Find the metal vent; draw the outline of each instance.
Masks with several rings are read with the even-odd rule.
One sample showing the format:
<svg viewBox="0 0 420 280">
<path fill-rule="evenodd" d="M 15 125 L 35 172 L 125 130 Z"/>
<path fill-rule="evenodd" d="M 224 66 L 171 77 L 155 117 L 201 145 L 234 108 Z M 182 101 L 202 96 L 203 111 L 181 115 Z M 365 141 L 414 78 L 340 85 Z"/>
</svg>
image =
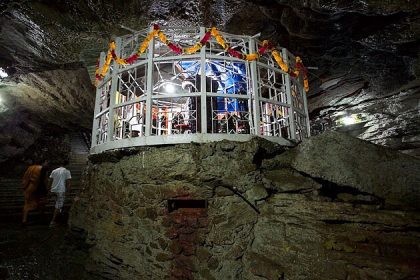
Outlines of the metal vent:
<svg viewBox="0 0 420 280">
<path fill-rule="evenodd" d="M 168 202 L 168 211 L 171 212 L 183 208 L 207 208 L 207 202 L 206 200 L 188 199 L 169 199 Z"/>
</svg>

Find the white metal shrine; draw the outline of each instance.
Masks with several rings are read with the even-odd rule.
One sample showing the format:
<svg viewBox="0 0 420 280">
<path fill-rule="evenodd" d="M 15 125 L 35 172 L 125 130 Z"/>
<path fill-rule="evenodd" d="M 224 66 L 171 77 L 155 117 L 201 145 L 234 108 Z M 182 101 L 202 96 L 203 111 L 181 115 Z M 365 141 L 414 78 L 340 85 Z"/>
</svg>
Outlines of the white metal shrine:
<svg viewBox="0 0 420 280">
<path fill-rule="evenodd" d="M 255 61 L 249 61 L 230 56 L 212 37 L 196 54 L 176 54 L 158 39 L 152 38 L 147 49 L 132 65 L 122 65 L 112 62 L 108 73 L 97 86 L 91 153 L 99 153 L 107 150 L 139 146 L 227 140 L 238 141 L 246 141 L 256 136 L 265 138 L 283 145 L 291 145 L 310 135 L 306 95 L 301 75 L 296 78 L 281 70 L 270 54 L 265 54 Z M 192 46 L 206 33 L 206 28 L 162 28 L 169 40 L 181 46 Z M 115 52 L 120 57 L 130 56 L 149 33 L 149 29 L 117 38 Z M 255 53 L 260 43 L 256 37 L 235 35 L 220 32 L 228 44 L 244 54 Z M 296 59 L 289 51 L 283 48 L 281 54 L 284 62 L 292 68 Z M 105 53 L 101 53 L 99 68 L 105 63 Z"/>
</svg>

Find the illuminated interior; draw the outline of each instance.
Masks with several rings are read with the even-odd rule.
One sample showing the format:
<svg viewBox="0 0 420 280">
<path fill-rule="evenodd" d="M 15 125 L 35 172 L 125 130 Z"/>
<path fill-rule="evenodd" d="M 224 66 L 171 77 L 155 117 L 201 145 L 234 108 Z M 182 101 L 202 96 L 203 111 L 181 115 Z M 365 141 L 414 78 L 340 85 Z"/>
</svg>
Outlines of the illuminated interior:
<svg viewBox="0 0 420 280">
<path fill-rule="evenodd" d="M 108 74 L 98 86 L 92 144 L 94 152 L 121 147 L 191 142 L 206 142 L 226 139 L 239 141 L 248 139 L 251 134 L 286 144 L 301 140 L 309 135 L 306 98 L 301 77 L 294 78 L 282 71 L 270 55 L 261 56 L 258 61 L 248 61 L 230 56 L 213 38 L 196 54 L 176 55 L 165 44 L 154 38 L 145 53 L 132 65 L 123 65 L 113 64 Z M 192 46 L 204 33 L 205 29 L 168 29 L 164 30 L 168 39 L 182 46 Z M 226 42 L 236 50 L 246 54 L 255 52 L 260 43 L 257 39 L 249 36 L 240 36 L 223 33 Z M 126 57 L 132 54 L 138 45 L 147 35 L 147 30 L 116 39 L 119 56 Z M 292 65 L 296 59 L 287 50 L 282 49 L 283 60 Z"/>
</svg>

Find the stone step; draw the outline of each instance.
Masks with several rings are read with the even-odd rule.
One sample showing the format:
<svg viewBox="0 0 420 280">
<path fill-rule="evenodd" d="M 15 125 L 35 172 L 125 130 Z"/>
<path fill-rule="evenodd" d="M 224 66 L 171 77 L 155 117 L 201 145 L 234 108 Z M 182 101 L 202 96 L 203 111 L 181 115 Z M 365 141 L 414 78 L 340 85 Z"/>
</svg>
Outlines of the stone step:
<svg viewBox="0 0 420 280">
<path fill-rule="evenodd" d="M 0 192 L 1 196 L 0 199 L 5 196 L 15 195 L 19 194 L 18 195 L 22 194 L 23 195 L 24 190 L 21 188 L 1 188 L 0 186 Z M 71 189 L 81 189 L 82 187 L 80 183 L 81 182 L 73 182 L 71 185 Z"/>
<path fill-rule="evenodd" d="M 72 175 L 75 174 L 79 174 L 79 175 L 83 174 L 84 170 L 85 169 L 81 170 L 83 169 L 74 169 L 68 168 Z"/>
<path fill-rule="evenodd" d="M 15 214 L 21 215 L 23 207 L 23 205 L 17 205 L 15 206 L 11 206 L 6 208 L 2 208 L 0 205 L 0 217 L 2 217 Z M 65 202 L 63 206 L 64 211 L 68 212 L 68 211 L 72 204 L 72 202 Z M 52 212 L 54 208 L 54 203 L 52 203 L 46 205 L 46 212 Z M 28 214 L 35 213 L 36 213 L 36 209 L 35 211 L 32 211 Z M 47 210 L 50 209 L 50 211 Z"/>
<path fill-rule="evenodd" d="M 12 180 L 0 180 L 0 185 L 12 184 L 14 185 L 23 183 L 22 182 L 22 180 L 20 179 L 14 179 Z"/>
<path fill-rule="evenodd" d="M 72 158 L 72 156 L 69 160 L 71 165 L 72 162 L 73 163 L 87 163 L 87 157 L 84 156 L 83 158 Z"/>
<path fill-rule="evenodd" d="M 4 203 L 0 204 L 0 209 L 10 208 L 11 207 L 15 207 L 20 206 L 18 207 L 23 207 L 24 203 L 23 199 L 22 201 L 17 201 L 13 203 Z M 73 199 L 77 196 L 68 196 L 67 195 L 66 200 L 70 200 L 73 201 Z M 48 202 L 47 205 L 50 204 L 54 203 L 52 199 L 51 202 Z"/>
<path fill-rule="evenodd" d="M 86 154 L 73 154 L 70 156 L 70 160 L 77 161 L 82 161 L 87 160 L 88 156 L 87 152 Z"/>
<path fill-rule="evenodd" d="M 12 203 L 15 201 L 22 201 L 24 200 L 24 196 L 23 193 L 20 195 L 2 196 L 0 199 L 0 201 L 7 203 Z M 75 196 L 80 194 L 82 190 L 83 189 L 78 189 L 70 192 L 66 192 L 66 196 Z"/>
<path fill-rule="evenodd" d="M 75 153 L 73 150 L 70 155 L 71 158 L 83 158 L 88 157 L 88 152 L 84 153 L 80 154 L 82 153 Z"/>
<path fill-rule="evenodd" d="M 71 187 L 71 191 L 66 194 L 65 207 L 69 207 L 74 197 L 75 197 L 81 192 L 82 188 L 80 183 L 83 174 L 88 162 L 89 150 L 82 136 L 76 133 L 71 133 L 70 136 L 71 153 L 69 161 L 69 166 L 67 167 L 70 171 L 72 175 Z M 21 183 L 21 178 L 6 178 L 2 177 L 0 180 L 0 215 L 7 213 L 21 214 L 24 201 L 24 194 Z M 47 207 L 53 207 L 53 202 L 49 200 Z"/>
<path fill-rule="evenodd" d="M 23 190 L 23 188 L 21 184 L 17 185 L 0 185 L 0 193 L 3 190 Z"/>
<path fill-rule="evenodd" d="M 70 167 L 85 167 L 87 165 L 87 161 L 83 162 L 69 162 L 71 163 L 67 166 Z"/>
<path fill-rule="evenodd" d="M 87 164 L 87 160 L 73 161 L 70 160 L 68 167 L 69 165 L 69 167 L 74 166 L 86 166 Z"/>
</svg>

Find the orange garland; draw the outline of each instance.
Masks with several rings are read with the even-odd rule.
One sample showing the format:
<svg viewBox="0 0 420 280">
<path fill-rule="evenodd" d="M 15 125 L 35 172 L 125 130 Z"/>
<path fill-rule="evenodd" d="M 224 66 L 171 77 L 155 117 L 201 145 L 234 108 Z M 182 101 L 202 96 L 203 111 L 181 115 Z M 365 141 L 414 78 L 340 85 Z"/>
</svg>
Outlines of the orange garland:
<svg viewBox="0 0 420 280">
<path fill-rule="evenodd" d="M 270 51 L 274 59 L 282 70 L 294 77 L 299 77 L 300 73 L 303 73 L 304 88 L 307 93 L 309 90 L 309 85 L 306 68 L 304 67 L 300 57 L 296 57 L 296 69 L 292 70 L 289 67 L 283 60 L 283 59 L 277 50 L 273 47 L 269 41 L 265 40 L 261 44 L 262 46 L 256 53 L 246 54 L 238 52 L 230 47 L 215 27 L 211 28 L 201 40 L 193 46 L 188 48 L 182 49 L 176 45 L 168 41 L 166 35 L 161 31 L 159 26 L 154 25 L 154 29 L 150 32 L 140 46 L 136 53 L 130 57 L 125 59 L 118 57 L 115 53 L 116 44 L 113 40 L 110 44 L 105 61 L 101 71 L 99 69 L 99 62 L 97 66 L 95 73 L 97 80 L 101 80 L 107 74 L 112 59 L 114 59 L 117 64 L 124 65 L 133 63 L 140 56 L 145 52 L 150 42 L 154 37 L 158 37 L 160 41 L 169 47 L 176 53 L 193 54 L 200 50 L 208 40 L 211 34 L 222 48 L 230 54 L 235 57 L 249 61 L 257 60 L 261 54 L 265 53 L 267 50 Z"/>
</svg>

